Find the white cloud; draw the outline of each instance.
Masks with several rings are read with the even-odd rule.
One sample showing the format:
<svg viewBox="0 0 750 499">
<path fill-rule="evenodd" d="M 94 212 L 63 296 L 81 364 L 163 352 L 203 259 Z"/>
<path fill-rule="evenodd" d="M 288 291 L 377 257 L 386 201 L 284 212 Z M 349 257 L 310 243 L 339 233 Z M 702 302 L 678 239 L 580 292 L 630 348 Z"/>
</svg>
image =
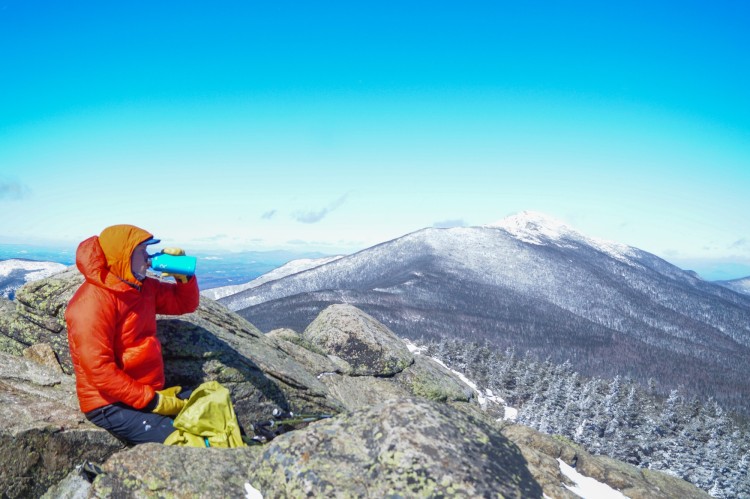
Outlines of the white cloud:
<svg viewBox="0 0 750 499">
<path fill-rule="evenodd" d="M 340 207 L 346 200 L 349 194 L 345 194 L 327 206 L 319 210 L 309 211 L 304 212 L 298 211 L 293 214 L 293 218 L 299 222 L 309 224 L 317 223 L 327 216 L 331 212 Z"/>
<path fill-rule="evenodd" d="M 5 179 L 0 179 L 0 200 L 20 200 L 29 196 L 31 192 L 31 189 L 23 183 L 17 181 Z"/>
<path fill-rule="evenodd" d="M 468 225 L 467 222 L 462 219 L 450 219 L 448 220 L 440 221 L 433 223 L 433 227 L 438 228 L 466 227 Z"/>
</svg>

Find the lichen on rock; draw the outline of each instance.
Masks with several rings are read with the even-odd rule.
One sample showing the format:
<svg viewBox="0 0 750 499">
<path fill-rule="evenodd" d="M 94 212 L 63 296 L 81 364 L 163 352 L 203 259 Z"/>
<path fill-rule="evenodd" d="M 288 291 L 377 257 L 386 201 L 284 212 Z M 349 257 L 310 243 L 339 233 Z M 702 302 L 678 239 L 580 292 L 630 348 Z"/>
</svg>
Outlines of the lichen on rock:
<svg viewBox="0 0 750 499">
<path fill-rule="evenodd" d="M 465 497 L 542 497 L 542 491 L 529 473 L 519 450 L 495 429 L 462 413 L 453 411 L 446 405 L 413 398 L 388 401 L 365 410 L 357 411 L 311 425 L 303 432 L 293 432 L 277 438 L 264 448 L 255 471 L 255 485 L 271 497 L 413 497 L 454 496 Z"/>
<path fill-rule="evenodd" d="M 350 305 L 331 305 L 320 313 L 316 319 L 305 329 L 303 336 L 327 353 L 339 357 L 351 366 L 350 375 L 377 376 L 391 376 L 402 371 L 414 362 L 414 358 L 403 342 L 389 329 L 364 312 Z"/>
</svg>

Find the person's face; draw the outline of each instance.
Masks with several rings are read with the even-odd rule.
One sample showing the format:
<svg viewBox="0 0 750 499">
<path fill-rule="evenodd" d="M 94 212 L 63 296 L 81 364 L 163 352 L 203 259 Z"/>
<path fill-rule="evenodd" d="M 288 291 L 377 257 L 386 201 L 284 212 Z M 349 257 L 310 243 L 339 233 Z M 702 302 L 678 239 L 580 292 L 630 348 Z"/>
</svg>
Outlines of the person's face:
<svg viewBox="0 0 750 499">
<path fill-rule="evenodd" d="M 141 280 L 145 279 L 147 270 L 150 264 L 150 260 L 147 251 L 147 244 L 140 244 L 134 250 L 131 257 L 131 270 L 133 274 L 137 279 Z"/>
</svg>

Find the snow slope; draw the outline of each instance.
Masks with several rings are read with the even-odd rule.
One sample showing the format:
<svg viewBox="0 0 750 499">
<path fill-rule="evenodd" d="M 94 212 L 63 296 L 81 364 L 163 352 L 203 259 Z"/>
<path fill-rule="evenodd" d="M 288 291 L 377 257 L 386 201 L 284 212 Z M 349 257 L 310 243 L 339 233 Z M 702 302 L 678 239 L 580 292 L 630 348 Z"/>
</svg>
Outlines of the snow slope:
<svg viewBox="0 0 750 499">
<path fill-rule="evenodd" d="M 516 215 L 511 216 L 494 223 L 484 226 L 490 228 L 502 229 L 517 239 L 531 244 L 540 245 L 552 244 L 562 247 L 572 248 L 571 241 L 576 241 L 597 249 L 618 260 L 628 263 L 632 263 L 631 258 L 636 256 L 635 249 L 624 244 L 588 237 L 575 230 L 558 220 L 541 213 L 530 211 L 523 211 Z"/>
<path fill-rule="evenodd" d="M 45 278 L 62 271 L 67 268 L 65 265 L 54 262 L 38 261 L 18 259 L 0 260 L 0 278 L 8 277 L 13 271 L 21 271 L 25 274 L 24 278 L 26 282 L 29 282 Z"/>
<path fill-rule="evenodd" d="M 18 259 L 0 260 L 0 296 L 7 298 L 13 298 L 16 290 L 26 283 L 46 278 L 54 274 L 65 270 L 67 266 L 54 262 Z"/>
<path fill-rule="evenodd" d="M 202 295 L 215 300 L 239 293 L 266 283 L 272 281 L 329 263 L 342 258 L 342 256 L 336 256 L 313 259 L 301 259 L 293 260 L 280 267 L 269 272 L 247 283 L 220 287 L 208 289 L 201 292 Z"/>
</svg>

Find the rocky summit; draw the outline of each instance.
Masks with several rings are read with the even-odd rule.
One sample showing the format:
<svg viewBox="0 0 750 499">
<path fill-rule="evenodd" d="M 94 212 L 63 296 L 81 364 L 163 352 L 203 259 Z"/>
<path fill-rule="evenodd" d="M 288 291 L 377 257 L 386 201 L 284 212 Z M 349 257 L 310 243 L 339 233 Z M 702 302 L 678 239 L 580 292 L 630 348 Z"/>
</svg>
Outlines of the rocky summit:
<svg viewBox="0 0 750 499">
<path fill-rule="evenodd" d="M 388 328 L 355 307 L 337 304 L 326 309 L 302 332 L 285 329 L 265 333 L 207 297 L 193 315 L 159 318 L 158 325 L 164 353 L 168 385 L 194 386 L 213 379 L 230 389 L 240 423 L 246 428 L 269 418 L 274 409 L 299 413 L 325 413 L 333 416 L 281 434 L 265 444 L 230 450 L 186 448 L 149 444 L 129 448 L 87 421 L 78 408 L 63 316 L 68 301 L 83 279 L 74 268 L 19 289 L 15 301 L 0 301 L 0 453 L 0 497 L 250 497 L 258 491 L 265 497 L 575 497 L 559 468 L 558 458 L 632 497 L 706 497 L 704 493 L 681 480 L 592 455 L 570 443 L 501 421 L 477 402 L 474 391 L 439 363 L 412 353 Z M 94 477 L 80 469 L 84 462 L 99 464 L 102 472 Z"/>
</svg>

